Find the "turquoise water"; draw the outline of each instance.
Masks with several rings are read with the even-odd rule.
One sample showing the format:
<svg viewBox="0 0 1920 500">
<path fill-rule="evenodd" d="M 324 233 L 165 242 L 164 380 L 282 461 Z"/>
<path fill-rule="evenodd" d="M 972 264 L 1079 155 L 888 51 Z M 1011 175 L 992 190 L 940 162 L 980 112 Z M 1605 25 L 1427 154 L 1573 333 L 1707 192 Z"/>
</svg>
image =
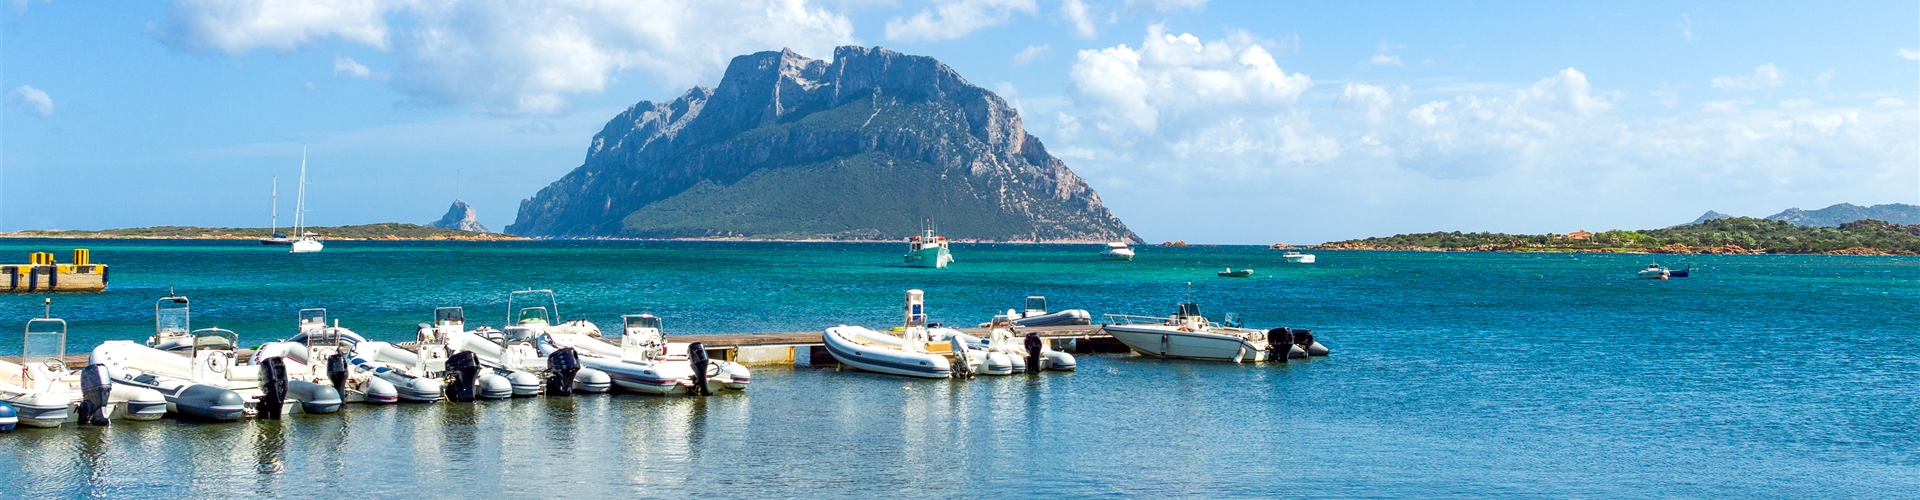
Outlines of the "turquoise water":
<svg viewBox="0 0 1920 500">
<path fill-rule="evenodd" d="M 938 271 L 898 267 L 900 245 L 666 242 L 329 243 L 326 253 L 295 256 L 248 242 L 85 242 L 97 260 L 114 266 L 111 292 L 54 296 L 54 313 L 71 322 L 70 351 L 82 352 L 105 339 L 142 339 L 151 331 L 152 301 L 172 287 L 194 300 L 195 326 L 233 328 L 248 345 L 289 335 L 299 307 L 327 307 L 342 324 L 376 339 L 407 340 L 435 306 L 466 305 L 470 322 L 499 324 L 508 289 L 555 288 L 564 316 L 615 325 L 618 315 L 650 311 L 665 318 L 670 334 L 816 330 L 837 324 L 894 325 L 904 289 L 926 289 L 933 321 L 972 325 L 1032 294 L 1095 313 L 1166 314 L 1189 290 L 1209 313 L 1239 312 L 1251 326 L 1311 327 L 1335 355 L 1292 364 L 1240 365 L 1083 354 L 1079 372 L 956 381 L 908 380 L 822 368 L 755 367 L 751 390 L 702 400 L 615 395 L 438 405 L 352 406 L 338 415 L 231 424 L 121 423 L 109 428 L 22 429 L 0 436 L 0 496 L 402 495 L 419 497 L 592 495 L 849 496 L 1486 496 L 1910 496 L 1920 489 L 1920 300 L 1920 259 L 1828 256 L 1687 256 L 1696 277 L 1659 282 L 1631 278 L 1650 256 L 1320 252 L 1317 265 L 1285 265 L 1277 251 L 1256 247 L 1141 248 L 1134 263 L 1100 262 L 1092 245 L 957 245 L 955 267 Z M 0 318 L 17 325 L 40 313 L 40 296 L 0 296 Z M 74 242 L 0 240 L 0 256 L 50 249 L 64 258 Z M 1215 278 L 1223 267 L 1255 268 L 1253 279 Z M 18 335 L 0 336 L 0 353 L 18 352 Z"/>
</svg>

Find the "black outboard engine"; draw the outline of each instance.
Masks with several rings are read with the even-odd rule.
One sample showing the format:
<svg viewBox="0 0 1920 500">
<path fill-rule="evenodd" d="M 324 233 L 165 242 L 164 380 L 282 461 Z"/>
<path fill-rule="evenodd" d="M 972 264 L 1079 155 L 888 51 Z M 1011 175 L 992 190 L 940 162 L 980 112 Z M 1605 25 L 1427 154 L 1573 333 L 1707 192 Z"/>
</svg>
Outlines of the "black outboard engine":
<svg viewBox="0 0 1920 500">
<path fill-rule="evenodd" d="M 1036 332 L 1029 331 L 1024 341 L 1024 346 L 1027 352 L 1025 363 L 1026 363 L 1026 372 L 1030 374 L 1038 373 L 1041 371 L 1040 362 L 1040 357 L 1043 344 Z"/>
<path fill-rule="evenodd" d="M 327 365 L 327 375 L 333 386 L 341 397 L 343 398 L 348 394 L 346 386 L 349 371 L 347 355 L 343 353 L 330 355 L 326 361 Z"/>
<path fill-rule="evenodd" d="M 112 388 L 112 380 L 104 364 L 95 364 L 84 369 L 81 375 L 83 398 L 81 406 L 81 423 L 105 426 L 110 424 L 109 409 L 109 398 Z"/>
<path fill-rule="evenodd" d="M 260 370 L 262 396 L 256 406 L 256 418 L 271 419 L 280 419 L 287 394 L 288 374 L 282 357 L 275 356 L 262 360 Z"/>
<path fill-rule="evenodd" d="M 1286 327 L 1270 329 L 1267 333 L 1269 361 L 1288 362 L 1290 348 L 1293 344 L 1293 329 Z"/>
<path fill-rule="evenodd" d="M 693 372 L 693 380 L 694 386 L 690 392 L 703 396 L 710 396 L 711 392 L 707 385 L 709 359 L 703 344 L 699 341 L 689 344 L 688 351 L 689 359 Z"/>
<path fill-rule="evenodd" d="M 574 349 L 569 347 L 556 350 L 547 356 L 549 375 L 547 379 L 547 394 L 554 396 L 572 396 L 572 387 L 575 376 L 581 367 Z"/>
<path fill-rule="evenodd" d="M 1314 339 L 1311 330 L 1303 329 L 1293 330 L 1293 344 L 1301 348 L 1301 353 L 1300 357 L 1304 358 L 1308 356 L 1308 352 L 1314 342 Z"/>
<path fill-rule="evenodd" d="M 453 354 L 446 361 L 447 372 L 452 375 L 453 382 L 448 388 L 448 397 L 454 401 L 461 402 L 470 402 L 476 399 L 476 390 L 477 378 L 481 368 L 476 353 L 462 350 Z"/>
</svg>

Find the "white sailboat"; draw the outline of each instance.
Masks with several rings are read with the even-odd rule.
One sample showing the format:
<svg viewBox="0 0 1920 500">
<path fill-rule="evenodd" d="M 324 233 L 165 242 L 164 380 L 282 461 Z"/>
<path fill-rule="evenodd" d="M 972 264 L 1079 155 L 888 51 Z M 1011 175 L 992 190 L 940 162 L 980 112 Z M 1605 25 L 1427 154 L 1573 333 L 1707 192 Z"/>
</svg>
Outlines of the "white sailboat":
<svg viewBox="0 0 1920 500">
<path fill-rule="evenodd" d="M 295 221 L 295 232 L 300 235 L 299 239 L 293 242 L 290 253 L 308 253 L 321 251 L 324 246 L 317 238 L 315 233 L 305 232 L 303 222 L 305 212 L 304 197 L 306 185 L 306 151 L 303 147 L 301 175 L 297 198 Z"/>
<path fill-rule="evenodd" d="M 271 224 L 269 237 L 258 240 L 264 245 L 277 246 L 284 246 L 293 244 L 293 240 L 285 237 L 278 232 L 277 221 L 277 176 L 273 178 L 273 188 L 271 192 L 272 205 L 271 212 Z"/>
</svg>

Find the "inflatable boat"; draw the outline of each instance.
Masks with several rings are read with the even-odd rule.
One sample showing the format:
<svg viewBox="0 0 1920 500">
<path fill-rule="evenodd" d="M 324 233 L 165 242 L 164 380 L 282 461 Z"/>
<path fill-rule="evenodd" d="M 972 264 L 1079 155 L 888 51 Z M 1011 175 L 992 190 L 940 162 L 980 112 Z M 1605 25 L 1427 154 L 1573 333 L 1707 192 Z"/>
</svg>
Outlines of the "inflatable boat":
<svg viewBox="0 0 1920 500">
<path fill-rule="evenodd" d="M 608 373 L 617 388 L 648 394 L 665 395 L 693 387 L 694 370 L 689 357 L 690 343 L 666 342 L 659 318 L 650 314 L 623 315 L 621 345 L 617 347 L 589 334 L 558 332 L 548 333 L 546 342 L 556 346 L 571 347 L 580 352 L 582 364 Z M 744 390 L 751 382 L 750 370 L 739 364 L 722 360 L 709 360 L 705 376 L 708 391 Z"/>
<path fill-rule="evenodd" d="M 905 324 L 900 337 L 857 326 L 842 325 L 826 329 L 823 334 L 823 342 L 830 355 L 845 366 L 871 372 L 922 378 L 947 378 L 953 375 L 953 365 L 947 355 L 953 351 L 952 344 L 932 341 L 927 331 L 923 291 L 915 289 L 907 291 Z"/>
<path fill-rule="evenodd" d="M 554 353 L 566 348 L 559 348 L 544 352 L 540 351 L 537 343 L 541 337 L 550 333 L 569 333 L 598 336 L 600 331 L 592 323 L 584 320 L 576 320 L 558 324 L 552 322 L 560 316 L 555 296 L 551 290 L 529 290 L 509 292 L 507 325 L 502 334 L 502 346 L 529 346 L 538 356 L 542 369 L 535 373 L 541 373 L 546 381 L 548 394 L 573 392 L 606 393 L 613 387 L 612 377 L 605 371 L 590 366 L 577 366 L 579 356 L 569 349 L 557 363 L 552 357 Z M 521 360 L 523 364 L 532 365 L 534 360 Z"/>
</svg>

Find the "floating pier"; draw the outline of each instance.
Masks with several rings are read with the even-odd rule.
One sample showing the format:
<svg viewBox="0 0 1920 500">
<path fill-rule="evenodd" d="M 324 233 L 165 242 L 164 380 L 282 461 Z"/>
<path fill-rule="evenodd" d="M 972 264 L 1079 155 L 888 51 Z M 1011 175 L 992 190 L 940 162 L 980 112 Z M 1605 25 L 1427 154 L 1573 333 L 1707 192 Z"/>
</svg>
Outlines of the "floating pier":
<svg viewBox="0 0 1920 500">
<path fill-rule="evenodd" d="M 109 277 L 107 265 L 91 263 L 89 249 L 73 249 L 73 261 L 68 264 L 57 263 L 52 252 L 35 252 L 30 255 L 29 264 L 18 264 L 0 265 L 0 274 L 4 274 L 8 285 L 3 291 L 11 293 L 92 292 L 101 292 L 106 289 Z"/>
</svg>

